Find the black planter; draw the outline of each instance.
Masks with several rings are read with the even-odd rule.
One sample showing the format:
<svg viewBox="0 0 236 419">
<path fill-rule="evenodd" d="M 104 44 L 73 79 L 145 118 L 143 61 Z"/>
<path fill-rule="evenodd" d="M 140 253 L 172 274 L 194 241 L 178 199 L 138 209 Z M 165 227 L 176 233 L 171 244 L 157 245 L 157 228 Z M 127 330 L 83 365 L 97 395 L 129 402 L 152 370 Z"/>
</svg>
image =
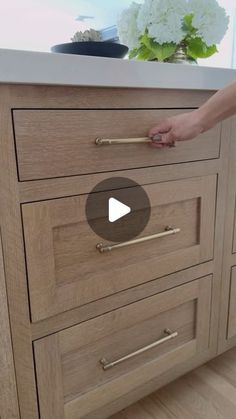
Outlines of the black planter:
<svg viewBox="0 0 236 419">
<path fill-rule="evenodd" d="M 110 42 L 94 42 L 90 41 L 88 42 L 73 42 L 56 45 L 51 48 L 51 51 L 55 53 L 73 54 L 82 55 L 102 57 L 119 58 L 124 58 L 128 51 L 128 47 L 124 45 L 116 43 Z"/>
</svg>

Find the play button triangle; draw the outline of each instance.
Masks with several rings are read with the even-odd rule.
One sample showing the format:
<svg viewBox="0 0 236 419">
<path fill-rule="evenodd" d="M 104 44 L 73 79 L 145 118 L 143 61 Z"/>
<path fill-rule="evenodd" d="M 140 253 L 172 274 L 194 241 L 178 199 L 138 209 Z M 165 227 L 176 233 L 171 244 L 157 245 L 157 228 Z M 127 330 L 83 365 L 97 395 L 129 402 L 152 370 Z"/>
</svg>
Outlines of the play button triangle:
<svg viewBox="0 0 236 419">
<path fill-rule="evenodd" d="M 109 201 L 109 212 L 108 210 L 109 218 L 109 222 L 113 223 L 131 212 L 131 208 L 120 201 L 114 198 L 110 198 Z"/>
</svg>

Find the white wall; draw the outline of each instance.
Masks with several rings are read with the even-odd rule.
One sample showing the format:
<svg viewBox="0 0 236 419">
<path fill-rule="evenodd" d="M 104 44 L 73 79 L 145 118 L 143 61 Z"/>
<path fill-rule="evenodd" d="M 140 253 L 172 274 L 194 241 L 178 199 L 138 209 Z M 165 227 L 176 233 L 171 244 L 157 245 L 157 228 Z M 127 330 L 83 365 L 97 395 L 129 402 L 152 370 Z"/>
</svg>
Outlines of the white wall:
<svg viewBox="0 0 236 419">
<path fill-rule="evenodd" d="M 225 8 L 227 12 L 230 17 L 230 22 L 229 29 L 225 37 L 220 45 L 218 49 L 219 53 L 205 60 L 199 60 L 199 64 L 206 66 L 227 67 L 232 67 L 234 63 L 236 69 L 236 58 L 234 62 L 233 58 L 234 52 L 236 56 L 236 43 L 234 41 L 236 34 L 235 26 L 236 6 L 236 0 L 218 0 L 219 4 Z M 235 49 L 235 51 L 232 50 Z"/>
<path fill-rule="evenodd" d="M 20 49 L 40 51 L 50 51 L 50 47 L 57 43 L 70 42 L 70 39 L 77 30 L 82 30 L 88 27 L 92 27 L 99 29 L 115 24 L 117 20 L 118 13 L 130 4 L 133 0 L 32 0 L 0 0 L 0 48 Z M 79 14 L 93 16 L 94 18 L 84 22 L 79 22 L 75 20 Z"/>
</svg>

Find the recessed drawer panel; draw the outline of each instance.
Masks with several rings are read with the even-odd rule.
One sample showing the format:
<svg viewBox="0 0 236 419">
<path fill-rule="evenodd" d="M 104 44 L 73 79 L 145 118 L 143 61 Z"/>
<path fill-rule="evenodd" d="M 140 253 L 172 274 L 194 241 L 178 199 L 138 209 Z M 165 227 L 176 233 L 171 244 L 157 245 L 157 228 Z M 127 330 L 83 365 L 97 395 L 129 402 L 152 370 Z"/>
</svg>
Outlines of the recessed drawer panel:
<svg viewBox="0 0 236 419">
<path fill-rule="evenodd" d="M 147 382 L 155 378 L 179 364 L 186 362 L 191 358 L 195 358 L 208 349 L 211 305 L 211 276 L 209 276 L 129 305 L 102 316 L 88 321 L 40 340 L 34 343 L 36 367 L 41 419 L 75 419 L 90 418 L 93 412 Z"/>
<path fill-rule="evenodd" d="M 135 168 L 209 159 L 218 158 L 220 150 L 220 125 L 192 141 L 181 142 L 177 144 L 176 148 L 164 149 L 154 149 L 148 144 L 126 143 L 132 138 L 138 138 L 147 136 L 149 129 L 165 118 L 183 112 L 182 110 L 68 110 L 14 110 L 14 124 L 19 176 L 21 181 L 36 179 L 50 178 L 84 174 L 105 172 Z M 96 137 L 115 139 L 126 139 L 125 143 L 112 145 L 95 145 Z"/>
<path fill-rule="evenodd" d="M 139 238 L 150 236 L 164 232 L 167 226 L 177 229 L 178 233 L 121 248 L 105 253 L 100 253 L 95 246 L 102 240 L 90 228 L 86 219 L 85 209 L 87 196 L 78 196 L 23 205 L 22 210 L 25 239 L 32 321 L 37 321 L 116 293 L 154 279 L 212 259 L 213 253 L 216 189 L 216 175 L 195 178 L 154 184 L 143 186 L 149 197 L 151 205 L 151 215 L 145 230 L 140 234 Z M 99 202 L 107 192 L 100 192 L 95 194 L 98 209 L 97 214 L 98 222 L 106 217 L 99 209 Z M 142 207 L 137 210 L 142 212 Z"/>
</svg>

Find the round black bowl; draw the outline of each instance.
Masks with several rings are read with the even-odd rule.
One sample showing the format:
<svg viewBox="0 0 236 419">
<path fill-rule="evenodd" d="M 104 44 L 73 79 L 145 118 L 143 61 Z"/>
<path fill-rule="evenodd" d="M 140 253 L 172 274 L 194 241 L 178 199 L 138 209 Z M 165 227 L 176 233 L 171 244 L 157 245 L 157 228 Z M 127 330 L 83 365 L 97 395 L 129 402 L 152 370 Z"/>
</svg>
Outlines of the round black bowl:
<svg viewBox="0 0 236 419">
<path fill-rule="evenodd" d="M 124 45 L 116 43 L 104 41 L 105 42 L 94 42 L 90 41 L 88 42 L 73 42 L 56 45 L 51 48 L 51 51 L 55 53 L 73 54 L 82 55 L 94 56 L 101 57 L 120 58 L 124 58 L 128 51 L 128 47 Z"/>
</svg>

